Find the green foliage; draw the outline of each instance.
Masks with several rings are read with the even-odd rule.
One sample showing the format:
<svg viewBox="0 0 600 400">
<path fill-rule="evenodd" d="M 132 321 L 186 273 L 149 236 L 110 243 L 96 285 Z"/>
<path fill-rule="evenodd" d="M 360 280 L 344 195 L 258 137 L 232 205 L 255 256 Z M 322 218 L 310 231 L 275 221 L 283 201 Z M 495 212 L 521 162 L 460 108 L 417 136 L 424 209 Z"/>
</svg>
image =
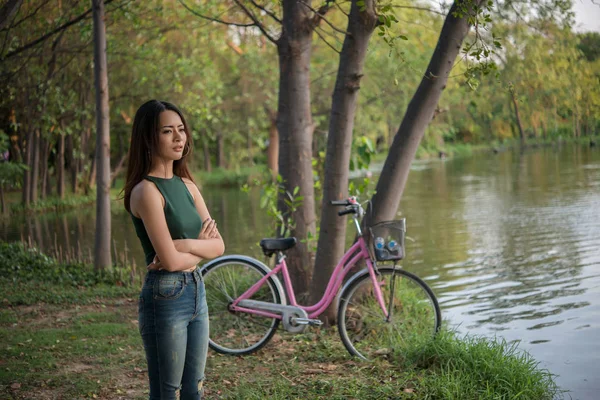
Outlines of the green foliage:
<svg viewBox="0 0 600 400">
<path fill-rule="evenodd" d="M 0 187 L 8 186 L 9 187 L 19 187 L 22 181 L 24 171 L 28 170 L 27 166 L 20 163 L 4 161 L 0 161 Z M 2 155 L 9 149 L 9 137 L 0 129 L 0 155 Z"/>
<path fill-rule="evenodd" d="M 353 143 L 352 153 L 350 161 L 350 170 L 352 171 L 364 169 L 368 169 L 372 158 L 376 153 L 372 140 L 365 136 L 359 136 L 354 138 Z"/>
<path fill-rule="evenodd" d="M 89 195 L 67 196 L 62 199 L 59 197 L 50 197 L 36 201 L 27 205 L 20 203 L 11 204 L 10 211 L 13 213 L 52 211 L 61 211 L 94 203 L 96 199 L 95 191 L 92 191 Z"/>
<path fill-rule="evenodd" d="M 65 263 L 60 263 L 35 249 L 26 247 L 20 243 L 11 243 L 1 242 L 0 247 L 0 271 L 1 279 L 15 283 L 22 282 L 42 282 L 50 284 L 57 284 L 62 286 L 81 287 L 89 287 L 102 284 L 124 286 L 129 281 L 123 278 L 123 271 L 117 268 L 104 271 L 95 271 L 93 266 L 77 262 Z"/>
<path fill-rule="evenodd" d="M 585 58 L 588 62 L 593 62 L 597 60 L 600 56 L 600 32 L 586 32 L 578 35 L 579 43 L 578 41 L 577 47 L 583 54 Z"/>
<path fill-rule="evenodd" d="M 299 195 L 299 187 L 296 186 L 291 192 L 287 190 L 282 177 L 278 174 L 275 180 L 262 179 L 264 180 L 254 179 L 253 186 L 261 187 L 260 208 L 263 209 L 273 222 L 273 227 L 279 236 L 283 237 L 290 234 L 295 228 L 294 219 L 290 218 L 298 209 L 301 205 L 304 197 Z M 244 184 L 241 189 L 243 192 L 248 193 L 250 189 L 250 184 Z M 281 198 L 285 206 L 285 211 L 280 210 L 278 203 Z"/>
</svg>

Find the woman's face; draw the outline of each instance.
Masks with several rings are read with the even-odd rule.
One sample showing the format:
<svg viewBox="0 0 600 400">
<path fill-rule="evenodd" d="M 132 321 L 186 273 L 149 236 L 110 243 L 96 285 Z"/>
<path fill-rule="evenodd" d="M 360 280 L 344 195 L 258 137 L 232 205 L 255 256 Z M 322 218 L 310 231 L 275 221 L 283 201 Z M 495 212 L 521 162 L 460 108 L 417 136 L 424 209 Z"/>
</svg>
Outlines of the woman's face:
<svg viewBox="0 0 600 400">
<path fill-rule="evenodd" d="M 170 110 L 165 110 L 159 116 L 159 139 L 157 152 L 158 152 L 157 156 L 166 161 L 170 160 L 174 161 L 182 158 L 187 138 L 184 125 L 179 115 L 175 112 Z"/>
</svg>

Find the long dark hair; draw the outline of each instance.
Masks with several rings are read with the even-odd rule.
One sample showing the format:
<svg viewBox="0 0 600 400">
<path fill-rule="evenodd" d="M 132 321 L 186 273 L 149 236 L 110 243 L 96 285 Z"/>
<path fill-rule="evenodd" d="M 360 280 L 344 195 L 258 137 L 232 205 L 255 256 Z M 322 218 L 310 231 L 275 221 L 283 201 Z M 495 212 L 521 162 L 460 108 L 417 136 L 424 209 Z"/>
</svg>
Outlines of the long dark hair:
<svg viewBox="0 0 600 400">
<path fill-rule="evenodd" d="M 186 136 L 186 143 L 183 151 L 184 157 L 174 161 L 173 168 L 173 173 L 178 176 L 187 178 L 193 181 L 191 174 L 187 166 L 186 160 L 192 150 L 192 139 L 189 127 L 181 111 L 174 105 L 168 102 L 155 100 L 150 100 L 140 106 L 135 115 L 132 129 L 132 133 L 128 155 L 126 178 L 124 189 L 124 203 L 126 211 L 130 211 L 130 199 L 132 190 L 150 171 L 153 155 L 157 154 L 160 117 L 160 113 L 168 110 L 176 112 L 180 117 L 184 125 Z"/>
</svg>

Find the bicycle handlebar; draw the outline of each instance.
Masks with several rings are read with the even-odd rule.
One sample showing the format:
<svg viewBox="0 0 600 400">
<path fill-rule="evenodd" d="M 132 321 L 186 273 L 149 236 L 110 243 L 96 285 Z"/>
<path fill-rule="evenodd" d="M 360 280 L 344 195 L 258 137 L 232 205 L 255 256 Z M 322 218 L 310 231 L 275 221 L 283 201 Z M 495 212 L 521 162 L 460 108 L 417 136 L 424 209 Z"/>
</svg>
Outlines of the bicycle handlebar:
<svg viewBox="0 0 600 400">
<path fill-rule="evenodd" d="M 331 205 L 338 206 L 346 206 L 350 204 L 351 203 L 347 200 L 334 200 L 330 202 Z"/>
<path fill-rule="evenodd" d="M 338 212 L 338 215 L 341 216 L 348 214 L 352 214 L 357 212 L 358 211 L 353 208 L 349 208 L 349 209 L 342 210 Z"/>
</svg>

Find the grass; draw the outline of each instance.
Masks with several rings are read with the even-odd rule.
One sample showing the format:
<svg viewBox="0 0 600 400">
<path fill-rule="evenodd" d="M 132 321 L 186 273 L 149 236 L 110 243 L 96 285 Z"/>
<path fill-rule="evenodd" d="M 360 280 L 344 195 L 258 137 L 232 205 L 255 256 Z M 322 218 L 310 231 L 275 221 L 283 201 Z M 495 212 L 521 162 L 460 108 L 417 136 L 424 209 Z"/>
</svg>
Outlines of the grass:
<svg viewBox="0 0 600 400">
<path fill-rule="evenodd" d="M 74 272 L 74 265 L 51 268 L 53 260 L 31 249 L 3 243 L 0 247 L 0 288 L 3 294 L 0 315 L 0 399 L 147 399 L 147 374 L 142 344 L 137 328 L 137 284 L 116 286 L 117 277 L 105 274 L 95 278 L 88 277 L 85 264 L 77 266 L 85 272 Z M 445 330 L 434 339 L 424 339 L 410 347 L 398 358 L 367 363 L 350 357 L 341 343 L 335 328 L 311 330 L 304 334 L 293 335 L 280 331 L 265 348 L 253 355 L 242 357 L 224 356 L 210 351 L 207 364 L 206 399 L 529 399 L 542 400 L 562 397 L 550 373 L 541 369 L 529 355 L 518 350 L 514 344 L 480 338 L 463 338 Z"/>
</svg>

